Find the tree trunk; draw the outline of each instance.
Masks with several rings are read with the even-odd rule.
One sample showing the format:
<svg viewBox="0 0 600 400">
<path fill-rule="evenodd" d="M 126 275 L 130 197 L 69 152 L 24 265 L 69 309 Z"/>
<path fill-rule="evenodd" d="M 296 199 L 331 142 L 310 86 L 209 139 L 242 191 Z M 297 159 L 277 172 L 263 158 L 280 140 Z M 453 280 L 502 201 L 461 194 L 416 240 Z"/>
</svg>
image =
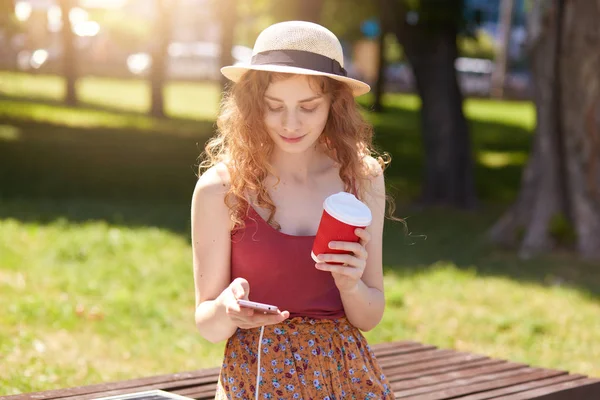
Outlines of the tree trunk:
<svg viewBox="0 0 600 400">
<path fill-rule="evenodd" d="M 294 10 L 294 16 L 297 20 L 308 21 L 318 23 L 320 22 L 321 13 L 323 6 L 323 0 L 296 0 L 294 3 L 295 12 Z"/>
<path fill-rule="evenodd" d="M 235 28 L 238 17 L 237 0 L 221 0 L 219 3 L 218 15 L 221 23 L 220 51 L 220 65 L 223 66 L 232 65 L 233 61 L 232 53 L 232 48 L 234 44 Z M 223 76 L 221 76 L 222 95 L 229 83 L 228 79 Z"/>
<path fill-rule="evenodd" d="M 600 258 L 600 90 L 600 30 L 598 22 L 600 18 L 600 0 L 572 0 L 565 3 L 563 46 L 563 53 L 561 59 L 561 67 L 560 86 L 562 95 L 561 108 L 563 127 L 565 136 L 566 173 L 568 180 L 572 217 L 577 237 L 577 251 L 586 258 Z"/>
<path fill-rule="evenodd" d="M 430 7 L 420 12 L 424 19 L 428 11 L 434 11 L 442 15 L 442 19 L 430 23 L 420 22 L 409 24 L 406 17 L 396 20 L 394 26 L 398 38 L 412 67 L 418 92 L 422 100 L 421 121 L 425 154 L 425 173 L 421 199 L 423 205 L 444 205 L 466 209 L 474 208 L 477 202 L 474 184 L 473 167 L 469 131 L 462 109 L 463 101 L 454 65 L 457 57 L 457 41 L 458 20 L 452 17 L 460 12 L 460 1 L 453 1 L 446 3 L 442 11 L 437 10 L 436 1 L 422 2 L 422 7 Z"/>
<path fill-rule="evenodd" d="M 385 36 L 387 32 L 384 27 L 383 20 L 380 23 L 380 33 L 378 39 L 378 45 L 379 49 L 378 56 L 378 67 L 377 76 L 373 90 L 374 101 L 373 104 L 373 112 L 381 112 L 383 109 L 382 101 L 382 97 L 384 93 L 385 83 L 385 71 L 386 67 L 385 56 Z"/>
<path fill-rule="evenodd" d="M 18 67 L 16 57 L 13 57 L 13 51 L 10 51 L 6 44 L 13 43 L 13 39 L 19 30 L 19 23 L 16 17 L 15 12 L 16 0 L 0 0 L 0 31 L 4 38 L 5 47 L 2 52 L 6 52 L 4 57 L 9 54 L 9 60 L 4 60 L 4 66 L 10 69 L 17 69 Z"/>
<path fill-rule="evenodd" d="M 552 218 L 564 211 L 566 193 L 560 191 L 559 152 L 558 133 L 554 118 L 556 114 L 555 78 L 558 22 L 556 12 L 552 19 L 548 18 L 545 22 L 544 30 L 530 49 L 531 67 L 537 116 L 537 122 L 532 153 L 523 175 L 520 194 L 515 204 L 492 229 L 491 236 L 494 241 L 507 244 L 514 244 L 522 240 L 520 255 L 525 258 L 553 247 L 552 239 L 549 234 L 549 226 Z M 523 238 L 517 237 L 522 232 Z"/>
<path fill-rule="evenodd" d="M 316 23 L 320 23 L 323 7 L 324 0 L 288 0 L 284 2 L 278 1 L 271 1 L 270 13 L 274 17 L 276 21 L 295 20 L 307 21 Z"/>
<path fill-rule="evenodd" d="M 493 97 L 502 98 L 504 93 L 506 72 L 508 63 L 508 52 L 510 41 L 512 15 L 514 6 L 514 0 L 502 0 L 501 4 L 500 21 L 499 25 L 500 29 L 500 42 L 497 47 L 495 62 L 495 68 L 492 74 L 492 86 L 491 93 Z"/>
<path fill-rule="evenodd" d="M 172 11 L 176 4 L 169 0 L 155 0 L 156 13 L 155 18 L 155 33 L 154 37 L 156 41 L 152 54 L 152 65 L 150 73 L 151 95 L 151 105 L 150 114 L 155 117 L 161 118 L 165 117 L 164 102 L 164 95 L 163 90 L 166 76 L 168 53 L 168 49 L 171 38 L 172 15 Z"/>
<path fill-rule="evenodd" d="M 520 256 L 528 257 L 553 248 L 557 242 L 550 232 L 552 220 L 560 216 L 573 227 L 577 237 L 576 246 L 580 254 L 588 258 L 600 257 L 600 141 L 598 136 L 600 85 L 600 57 L 598 50 L 600 43 L 596 22 L 600 16 L 600 3 L 586 0 L 555 0 L 550 6 L 543 0 L 536 0 L 529 18 L 530 56 L 537 116 L 537 123 L 532 153 L 523 175 L 520 193 L 515 203 L 501 218 L 490 231 L 491 239 L 499 244 L 520 244 Z M 521 230 L 525 235 L 519 237 Z"/>
<path fill-rule="evenodd" d="M 63 48 L 63 71 L 65 82 L 65 95 L 64 100 L 67 105 L 75 106 L 78 102 L 76 91 L 77 72 L 77 62 L 76 51 L 74 47 L 74 36 L 69 17 L 73 4 L 73 0 L 60 0 L 60 6 L 63 24 L 62 30 Z"/>
</svg>

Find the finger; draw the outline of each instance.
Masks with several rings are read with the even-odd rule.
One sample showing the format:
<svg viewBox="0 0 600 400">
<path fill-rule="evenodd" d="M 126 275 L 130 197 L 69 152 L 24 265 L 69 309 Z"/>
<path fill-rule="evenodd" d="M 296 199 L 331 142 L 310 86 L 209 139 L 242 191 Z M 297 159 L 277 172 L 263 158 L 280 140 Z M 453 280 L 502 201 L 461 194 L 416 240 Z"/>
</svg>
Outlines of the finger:
<svg viewBox="0 0 600 400">
<path fill-rule="evenodd" d="M 350 266 L 337 265 L 325 263 L 317 263 L 316 268 L 323 271 L 328 271 L 332 273 L 348 276 L 349 277 L 358 279 L 362 277 L 363 269 L 359 268 L 350 267 Z"/>
<path fill-rule="evenodd" d="M 237 325 L 246 329 L 262 326 L 269 325 L 277 324 L 283 321 L 289 317 L 289 311 L 284 311 L 277 314 L 260 314 L 259 312 L 255 312 L 254 316 L 249 317 L 233 316 L 232 319 Z"/>
<path fill-rule="evenodd" d="M 288 311 L 281 312 L 281 311 L 277 314 L 261 314 L 257 311 L 252 318 L 252 322 L 259 325 L 257 326 L 276 324 L 281 322 L 290 317 Z"/>
<path fill-rule="evenodd" d="M 254 315 L 254 310 L 249 308 L 239 306 L 239 304 L 235 303 L 233 305 L 229 306 L 226 307 L 226 313 L 231 316 L 230 317 L 237 316 L 241 316 L 245 317 Z"/>
<path fill-rule="evenodd" d="M 361 243 L 351 242 L 330 242 L 329 247 L 332 249 L 347 251 L 354 253 L 358 258 L 367 259 L 367 252 L 365 248 Z"/>
<path fill-rule="evenodd" d="M 344 264 L 355 267 L 360 267 L 364 260 L 355 256 L 351 254 L 321 254 L 317 257 L 320 262 L 339 263 Z"/>
<path fill-rule="evenodd" d="M 355 234 L 361 239 L 361 243 L 364 245 L 370 241 L 371 239 L 371 234 L 365 229 L 358 228 L 355 230 Z"/>
<path fill-rule="evenodd" d="M 248 300 L 248 298 L 250 291 L 249 285 L 248 281 L 242 278 L 236 278 L 230 285 L 235 298 L 240 299 Z"/>
</svg>

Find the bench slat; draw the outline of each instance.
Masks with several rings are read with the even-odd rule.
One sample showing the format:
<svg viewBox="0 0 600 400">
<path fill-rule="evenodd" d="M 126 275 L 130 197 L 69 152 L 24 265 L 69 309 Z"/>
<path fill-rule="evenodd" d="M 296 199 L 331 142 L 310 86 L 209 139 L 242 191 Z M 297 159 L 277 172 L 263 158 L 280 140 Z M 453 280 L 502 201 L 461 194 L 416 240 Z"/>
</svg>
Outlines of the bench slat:
<svg viewBox="0 0 600 400">
<path fill-rule="evenodd" d="M 394 386 L 398 390 L 406 390 L 421 387 L 429 387 L 441 384 L 447 384 L 472 377 L 483 376 L 493 373 L 520 369 L 527 367 L 526 365 L 517 363 L 502 363 L 464 370 L 448 372 L 447 373 L 423 376 L 415 379 L 405 380 L 400 382 Z"/>
<path fill-rule="evenodd" d="M 196 399 L 214 399 L 215 395 L 215 391 L 216 387 L 211 388 L 205 387 L 203 388 L 190 388 L 182 390 L 175 392 L 178 394 Z"/>
<path fill-rule="evenodd" d="M 384 370 L 386 376 L 390 382 L 412 379 L 425 376 L 436 376 L 434 375 L 447 372 L 464 370 L 484 366 L 499 364 L 504 364 L 507 362 L 491 359 L 484 358 L 480 359 L 477 359 L 460 362 L 453 362 L 453 364 L 441 363 L 438 361 L 434 363 L 438 365 L 430 368 L 418 368 L 415 370 L 405 367 L 401 367 Z"/>
<path fill-rule="evenodd" d="M 432 359 L 425 359 L 421 361 L 416 361 L 411 363 L 401 362 L 394 364 L 384 366 L 383 369 L 388 377 L 388 380 L 394 380 L 399 374 L 406 373 L 417 373 L 422 375 L 439 370 L 441 368 L 450 367 L 452 368 L 459 367 L 464 364 L 485 360 L 490 360 L 486 357 L 468 354 Z M 496 360 L 496 362 L 506 362 L 504 361 L 500 361 Z"/>
<path fill-rule="evenodd" d="M 413 341 L 402 341 L 379 344 L 371 346 L 396 395 L 404 399 L 433 400 L 457 399 L 466 400 L 521 400 L 532 399 L 557 400 L 581 400 L 600 399 L 600 380 L 556 370 L 533 368 L 527 365 L 465 352 L 443 349 Z M 4 397 L 5 400 L 90 400 L 99 397 L 159 389 L 200 400 L 213 399 L 219 374 L 219 367 L 200 370 L 160 375 L 117 382 L 113 382 Z"/>
<path fill-rule="evenodd" d="M 129 380 L 96 384 L 71 388 L 60 389 L 9 396 L 4 400 L 44 400 L 61 399 L 93 393 L 104 395 L 105 392 L 132 389 L 127 393 L 137 391 L 153 385 L 163 385 L 169 382 L 178 382 L 186 379 L 199 378 L 218 374 L 219 368 L 211 368 L 173 374 L 166 374 Z"/>
<path fill-rule="evenodd" d="M 572 381 L 565 382 L 520 393 L 516 395 L 503 396 L 496 399 L 499 400 L 517 400 L 538 399 L 542 398 L 545 400 L 595 400 L 600 398 L 600 379 L 585 378 Z"/>
<path fill-rule="evenodd" d="M 449 350 L 434 349 L 432 350 L 427 350 L 420 352 L 416 353 L 404 354 L 399 355 L 393 358 L 385 358 L 381 360 L 378 359 L 378 363 L 382 368 L 386 368 L 391 366 L 400 365 L 408 365 L 413 363 L 417 363 L 430 360 L 434 360 L 438 359 L 449 358 L 457 354 L 455 351 Z"/>
<path fill-rule="evenodd" d="M 558 374 L 565 374 L 566 372 L 529 368 L 521 371 L 518 375 L 493 380 L 490 382 L 477 383 L 469 385 L 449 388 L 441 388 L 440 390 L 423 394 L 419 394 L 412 396 L 403 397 L 403 399 L 436 400 L 440 400 L 452 398 L 465 395 L 504 387 L 522 383 L 537 379 L 541 377 L 554 376 Z"/>
<path fill-rule="evenodd" d="M 455 388 L 461 390 L 476 386 L 480 384 L 491 383 L 495 384 L 506 379 L 526 379 L 526 381 L 537 379 L 540 377 L 546 377 L 559 375 L 566 373 L 558 371 L 541 370 L 525 367 L 521 367 L 510 370 L 486 374 L 477 375 L 472 377 L 451 381 L 442 382 L 435 385 L 424 386 L 407 390 L 400 390 L 395 386 L 393 386 L 394 391 L 398 396 L 403 398 L 418 394 L 432 393 L 440 391 L 446 392 Z M 507 384 L 514 384 L 514 380 L 506 381 Z M 534 378 L 533 374 L 537 376 Z"/>
<path fill-rule="evenodd" d="M 583 375 L 578 375 L 574 374 L 572 375 L 563 375 L 545 379 L 538 380 L 517 385 L 476 394 L 469 395 L 455 399 L 458 400 L 486 400 L 494 398 L 495 399 L 502 395 L 514 394 L 517 393 L 540 387 L 549 386 L 554 384 L 568 381 L 572 381 L 585 378 Z"/>
</svg>

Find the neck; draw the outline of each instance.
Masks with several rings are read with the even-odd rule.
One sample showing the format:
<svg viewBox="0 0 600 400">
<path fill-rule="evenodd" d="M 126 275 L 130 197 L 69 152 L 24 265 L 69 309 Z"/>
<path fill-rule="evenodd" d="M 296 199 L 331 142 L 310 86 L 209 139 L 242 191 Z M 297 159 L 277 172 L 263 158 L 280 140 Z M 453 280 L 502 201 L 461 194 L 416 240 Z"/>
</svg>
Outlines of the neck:
<svg viewBox="0 0 600 400">
<path fill-rule="evenodd" d="M 292 180 L 299 183 L 305 183 L 321 171 L 331 165 L 332 160 L 316 145 L 305 152 L 301 153 L 288 153 L 275 149 L 271 158 L 271 162 L 277 176 L 283 180 Z"/>
</svg>

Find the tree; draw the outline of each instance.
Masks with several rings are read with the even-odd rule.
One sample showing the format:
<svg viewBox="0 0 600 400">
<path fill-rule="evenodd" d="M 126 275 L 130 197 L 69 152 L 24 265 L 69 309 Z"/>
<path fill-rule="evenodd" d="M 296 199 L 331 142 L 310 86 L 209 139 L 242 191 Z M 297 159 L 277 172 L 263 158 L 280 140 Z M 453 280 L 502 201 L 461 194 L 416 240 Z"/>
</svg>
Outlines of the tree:
<svg viewBox="0 0 600 400">
<path fill-rule="evenodd" d="M 379 20 L 380 30 L 379 28 L 378 46 L 379 50 L 378 55 L 378 64 L 377 77 L 373 89 L 373 112 L 379 112 L 383 111 L 382 99 L 385 89 L 385 72 L 387 63 L 385 55 L 386 51 L 385 40 L 386 35 L 391 29 L 389 25 L 390 19 L 381 17 L 386 10 L 386 0 L 379 0 L 378 4 L 379 6 L 379 13 L 380 17 Z"/>
<path fill-rule="evenodd" d="M 15 8 L 16 0 L 0 0 L 0 31 L 10 39 L 13 33 L 19 31 L 19 27 L 14 13 Z"/>
<path fill-rule="evenodd" d="M 0 20 L 3 24 L 3 29 L 6 23 L 7 24 L 11 22 L 14 12 L 16 0 L 0 0 Z"/>
<path fill-rule="evenodd" d="M 500 21 L 499 25 L 501 33 L 500 34 L 500 43 L 497 45 L 495 61 L 495 68 L 492 74 L 492 87 L 491 91 L 493 97 L 502 98 L 504 93 L 505 79 L 508 62 L 508 52 L 510 39 L 512 15 L 514 6 L 514 0 L 502 0 L 501 4 Z"/>
<path fill-rule="evenodd" d="M 421 118 L 425 156 L 424 182 L 420 201 L 424 205 L 444 205 L 468 209 L 476 206 L 476 197 L 473 173 L 473 163 L 469 132 L 462 108 L 463 98 L 457 79 L 455 64 L 458 52 L 457 47 L 457 37 L 462 24 L 462 0 L 421 0 L 417 2 L 410 2 L 403 0 L 385 0 L 382 18 L 387 21 L 394 31 L 412 68 L 416 81 L 416 87 L 422 101 Z"/>
<path fill-rule="evenodd" d="M 280 21 L 289 20 L 297 20 L 308 21 L 317 23 L 321 23 L 321 17 L 325 0 L 288 0 L 284 3 L 276 0 L 272 0 L 270 9 L 276 20 Z"/>
<path fill-rule="evenodd" d="M 382 98 L 384 93 L 385 87 L 385 70 L 386 66 L 385 53 L 385 37 L 386 31 L 382 25 L 379 35 L 378 40 L 378 44 L 377 77 L 375 83 L 373 87 L 373 112 L 379 112 L 383 111 Z"/>
<path fill-rule="evenodd" d="M 216 7 L 216 12 L 221 25 L 220 46 L 220 66 L 233 65 L 233 59 L 231 50 L 234 44 L 234 40 L 236 31 L 235 27 L 238 20 L 238 7 L 237 0 L 221 0 L 214 3 L 214 7 Z M 230 83 L 224 76 L 221 76 L 221 85 L 223 89 Z"/>
<path fill-rule="evenodd" d="M 312 22 L 319 23 L 321 19 L 321 13 L 323 8 L 323 4 L 324 0 L 295 0 L 292 4 L 292 14 L 295 18 L 295 19 Z"/>
<path fill-rule="evenodd" d="M 150 73 L 151 95 L 151 104 L 150 115 L 160 118 L 165 117 L 164 104 L 164 95 L 163 91 L 166 74 L 168 53 L 168 49 L 171 38 L 172 23 L 173 17 L 172 13 L 178 2 L 171 0 L 155 0 L 155 22 L 156 42 L 153 47 L 152 54 L 152 64 Z"/>
<path fill-rule="evenodd" d="M 519 246 L 521 257 L 528 257 L 553 248 L 559 239 L 572 229 L 576 251 L 585 258 L 600 258 L 600 73 L 600 62 L 598 24 L 600 17 L 600 3 L 587 0 L 533 0 L 528 22 L 529 52 L 534 83 L 534 97 L 537 114 L 537 121 L 532 152 L 522 177 L 521 188 L 517 200 L 492 228 L 489 234 L 494 242 Z"/>
<path fill-rule="evenodd" d="M 78 70 L 77 54 L 74 45 L 74 39 L 75 39 L 69 17 L 71 10 L 74 5 L 74 0 L 60 0 L 60 6 L 63 24 L 62 29 L 63 51 L 63 72 L 65 83 L 65 96 L 64 100 L 66 104 L 74 106 L 78 103 L 76 89 L 76 85 Z"/>
<path fill-rule="evenodd" d="M 342 40 L 353 41 L 365 38 L 361 29 L 361 25 L 367 20 L 379 18 L 379 0 L 375 1 L 353 0 L 327 0 L 323 2 L 320 22 L 332 31 Z"/>
</svg>

